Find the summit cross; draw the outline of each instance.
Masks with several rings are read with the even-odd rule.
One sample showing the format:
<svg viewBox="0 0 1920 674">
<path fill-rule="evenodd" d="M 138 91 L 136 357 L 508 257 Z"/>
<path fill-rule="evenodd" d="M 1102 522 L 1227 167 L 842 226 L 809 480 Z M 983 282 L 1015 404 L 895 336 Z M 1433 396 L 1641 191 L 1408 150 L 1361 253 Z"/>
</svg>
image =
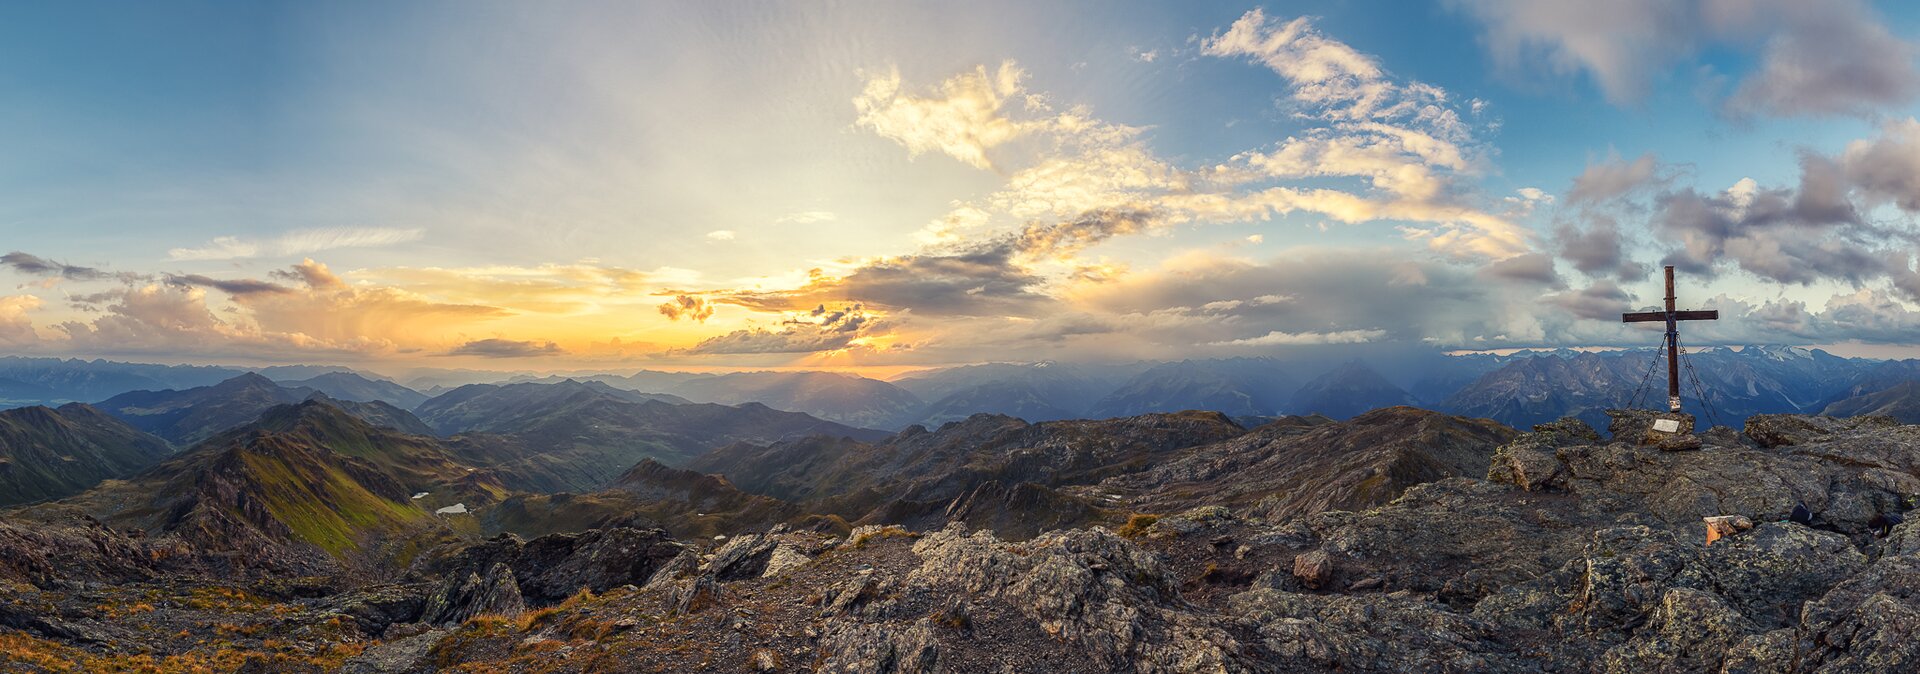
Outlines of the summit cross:
<svg viewBox="0 0 1920 674">
<path fill-rule="evenodd" d="M 1668 391 L 1670 411 L 1678 414 L 1681 409 L 1677 352 L 1678 344 L 1678 322 L 1693 320 L 1718 320 L 1718 310 L 1676 311 L 1674 266 L 1665 266 L 1665 298 L 1664 311 L 1623 313 L 1622 323 L 1655 322 L 1665 321 L 1666 325 L 1666 347 L 1668 366 Z"/>
</svg>

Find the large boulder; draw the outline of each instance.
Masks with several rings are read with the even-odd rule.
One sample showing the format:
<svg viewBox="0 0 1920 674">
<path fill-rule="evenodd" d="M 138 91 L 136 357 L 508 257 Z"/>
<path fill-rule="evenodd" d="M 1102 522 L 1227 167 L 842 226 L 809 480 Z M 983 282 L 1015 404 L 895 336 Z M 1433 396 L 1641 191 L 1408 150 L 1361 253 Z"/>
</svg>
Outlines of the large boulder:
<svg viewBox="0 0 1920 674">
<path fill-rule="evenodd" d="M 956 526 L 925 536 L 912 549 L 924 561 L 906 577 L 907 589 L 942 598 L 956 593 L 1011 602 L 1048 634 L 1085 654 L 1098 671 L 1182 672 L 1235 672 L 1248 670 L 1232 633 L 1182 605 L 1174 575 L 1157 556 L 1103 529 L 1052 532 L 1022 544 L 1003 543 L 985 531 L 971 534 Z"/>
<path fill-rule="evenodd" d="M 644 586 L 654 574 L 678 556 L 686 545 L 672 540 L 664 530 L 618 527 L 544 536 L 526 542 L 508 533 L 471 546 L 448 559 L 430 565 L 429 571 L 450 577 L 485 573 L 496 565 L 505 565 L 513 570 L 524 598 L 536 604 L 558 602 L 584 589 L 599 593 L 626 585 Z"/>
<path fill-rule="evenodd" d="M 526 605 L 511 570 L 505 564 L 495 564 L 484 576 L 470 573 L 464 577 L 456 576 L 447 578 L 439 589 L 426 601 L 422 614 L 423 622 L 436 625 L 457 624 L 479 615 L 517 616 L 526 610 Z"/>
</svg>

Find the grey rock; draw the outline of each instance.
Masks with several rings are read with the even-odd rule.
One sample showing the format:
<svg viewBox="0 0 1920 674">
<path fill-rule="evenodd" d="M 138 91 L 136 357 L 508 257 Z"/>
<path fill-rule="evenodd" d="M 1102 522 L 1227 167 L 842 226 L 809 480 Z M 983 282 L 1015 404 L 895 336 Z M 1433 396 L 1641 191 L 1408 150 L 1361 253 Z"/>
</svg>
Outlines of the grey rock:
<svg viewBox="0 0 1920 674">
<path fill-rule="evenodd" d="M 477 615 L 488 614 L 514 616 L 524 612 L 526 606 L 513 575 L 513 571 L 504 564 L 495 564 L 484 577 L 470 573 L 466 577 L 450 576 L 435 594 L 428 598 L 422 612 L 423 622 L 439 625 L 460 623 Z"/>
</svg>

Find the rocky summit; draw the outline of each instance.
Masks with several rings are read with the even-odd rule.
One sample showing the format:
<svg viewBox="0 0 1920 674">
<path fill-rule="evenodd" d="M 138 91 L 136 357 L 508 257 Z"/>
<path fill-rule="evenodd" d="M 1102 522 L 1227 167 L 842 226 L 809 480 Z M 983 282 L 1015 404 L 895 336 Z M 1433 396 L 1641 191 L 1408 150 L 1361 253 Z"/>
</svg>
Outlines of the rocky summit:
<svg viewBox="0 0 1920 674">
<path fill-rule="evenodd" d="M 61 502 L 11 510 L 0 527 L 0 657 L 4 671 L 477 672 L 1884 672 L 1920 669 L 1920 531 L 1901 517 L 1920 494 L 1920 428 L 1877 417 L 1752 416 L 1743 428 L 1663 434 L 1648 413 L 1614 411 L 1607 433 L 1570 418 L 1518 433 L 1494 423 L 1405 408 L 1378 410 L 1345 422 L 1295 417 L 1247 431 L 1214 414 L 1033 425 L 989 415 L 871 445 L 847 439 L 722 448 L 703 464 L 736 472 L 740 480 L 644 462 L 597 495 L 516 495 L 470 519 L 426 519 L 389 480 L 448 480 L 447 456 L 414 446 L 428 440 L 378 432 L 309 401 L 144 474 Z M 300 543 L 312 525 L 302 507 L 254 486 L 286 469 L 328 475 L 334 495 L 370 492 L 389 514 L 354 529 L 350 551 Z M 838 502 L 826 475 L 864 474 L 861 491 L 944 493 L 944 515 L 854 525 L 812 509 Z M 198 471 L 224 487 L 215 495 L 151 500 L 168 476 Z M 564 523 L 554 518 L 581 498 L 626 517 Z M 269 550 L 298 564 L 234 564 L 247 551 Z M 326 454 L 345 428 L 357 433 L 355 457 Z M 767 461 L 804 450 L 818 455 L 783 474 Z M 1100 517 L 1061 516 L 1062 508 L 1098 501 Z M 487 534 L 489 517 L 519 522 L 512 533 Z M 1710 544 L 1708 518 L 1724 523 Z M 251 548 L 219 538 L 245 534 Z"/>
</svg>

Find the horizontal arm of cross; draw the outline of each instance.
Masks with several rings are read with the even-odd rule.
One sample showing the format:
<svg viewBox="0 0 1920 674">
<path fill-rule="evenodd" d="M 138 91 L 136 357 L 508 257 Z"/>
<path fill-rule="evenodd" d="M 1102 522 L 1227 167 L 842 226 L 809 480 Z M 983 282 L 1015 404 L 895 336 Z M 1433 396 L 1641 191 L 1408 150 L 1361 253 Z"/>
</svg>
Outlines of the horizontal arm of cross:
<svg viewBox="0 0 1920 674">
<path fill-rule="evenodd" d="M 1622 323 L 1651 322 L 1665 322 L 1667 318 L 1667 312 L 1648 312 L 1624 313 L 1622 317 Z M 1702 311 L 1679 311 L 1673 312 L 1674 319 L 1678 321 L 1701 320 L 1718 320 L 1718 310 L 1704 310 Z"/>
</svg>

